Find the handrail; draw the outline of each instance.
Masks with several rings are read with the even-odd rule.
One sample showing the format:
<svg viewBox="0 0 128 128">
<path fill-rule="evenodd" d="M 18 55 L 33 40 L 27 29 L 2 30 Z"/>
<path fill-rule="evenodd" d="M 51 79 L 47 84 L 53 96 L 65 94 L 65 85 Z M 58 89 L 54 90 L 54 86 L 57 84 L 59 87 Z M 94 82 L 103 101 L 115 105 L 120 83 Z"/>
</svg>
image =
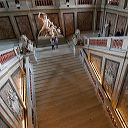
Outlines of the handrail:
<svg viewBox="0 0 128 128">
<path fill-rule="evenodd" d="M 96 48 L 103 47 L 110 50 L 114 50 L 114 49 L 118 50 L 127 51 L 128 49 L 128 42 L 127 44 L 128 40 L 128 36 L 124 36 L 120 37 L 88 37 L 90 38 L 85 37 L 83 38 L 84 42 L 84 46 L 93 47 L 98 47 Z"/>
<path fill-rule="evenodd" d="M 15 47 L 13 48 L 1 51 L 0 52 L 0 72 L 5 66 L 6 64 L 6 67 L 9 63 L 7 62 L 9 62 L 15 57 L 19 55 L 18 51 L 18 47 Z"/>
</svg>

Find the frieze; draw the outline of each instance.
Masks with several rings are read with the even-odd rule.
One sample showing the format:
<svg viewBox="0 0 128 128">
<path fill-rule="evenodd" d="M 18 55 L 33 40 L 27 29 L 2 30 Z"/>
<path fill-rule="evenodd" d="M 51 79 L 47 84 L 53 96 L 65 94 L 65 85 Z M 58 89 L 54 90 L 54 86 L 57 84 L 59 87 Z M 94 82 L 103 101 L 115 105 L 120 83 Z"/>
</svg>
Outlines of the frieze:
<svg viewBox="0 0 128 128">
<path fill-rule="evenodd" d="M 9 109 L 18 121 L 21 121 L 23 119 L 24 115 L 24 110 L 22 105 L 21 104 L 17 94 L 13 87 L 13 86 L 10 81 L 9 79 L 2 87 L 0 90 L 0 96 Z"/>
</svg>

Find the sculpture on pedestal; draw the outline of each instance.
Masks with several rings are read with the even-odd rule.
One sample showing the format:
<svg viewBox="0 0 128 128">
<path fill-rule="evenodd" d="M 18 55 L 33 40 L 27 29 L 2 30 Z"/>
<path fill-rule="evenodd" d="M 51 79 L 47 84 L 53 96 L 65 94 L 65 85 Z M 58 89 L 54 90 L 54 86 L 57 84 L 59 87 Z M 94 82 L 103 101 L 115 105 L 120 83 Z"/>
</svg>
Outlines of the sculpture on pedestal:
<svg viewBox="0 0 128 128">
<path fill-rule="evenodd" d="M 80 35 L 80 31 L 81 30 L 77 29 L 76 28 L 75 33 L 72 38 L 74 45 L 82 45 L 83 46 L 84 45 L 84 41 L 82 39 Z"/>
<path fill-rule="evenodd" d="M 24 54 L 28 53 L 33 52 L 34 48 L 33 50 L 33 42 L 30 40 L 24 35 L 23 34 L 20 38 L 19 43 L 19 48 L 21 53 Z"/>
<path fill-rule="evenodd" d="M 39 12 L 38 17 L 43 23 L 43 25 L 38 34 L 38 38 L 40 36 L 48 37 L 46 36 L 51 36 L 52 37 L 57 36 L 61 34 L 61 32 L 60 28 L 56 28 L 58 27 L 54 25 L 53 22 L 50 21 L 50 19 L 48 19 L 47 14 L 42 12 L 43 13 Z"/>
</svg>

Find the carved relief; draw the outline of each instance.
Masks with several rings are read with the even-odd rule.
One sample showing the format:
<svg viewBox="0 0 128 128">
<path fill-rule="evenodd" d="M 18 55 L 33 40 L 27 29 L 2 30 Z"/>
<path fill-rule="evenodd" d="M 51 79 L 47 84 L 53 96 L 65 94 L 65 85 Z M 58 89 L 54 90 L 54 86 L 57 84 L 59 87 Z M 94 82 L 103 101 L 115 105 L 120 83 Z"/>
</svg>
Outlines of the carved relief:
<svg viewBox="0 0 128 128">
<path fill-rule="evenodd" d="M 111 61 L 113 60 L 106 59 L 105 66 L 104 75 L 103 86 L 107 93 L 109 97 L 110 99 L 112 95 L 112 94 L 115 84 L 116 79 L 119 66 L 119 62 Z"/>
<path fill-rule="evenodd" d="M 77 15 L 78 16 L 77 21 L 78 25 L 78 29 L 80 29 L 80 31 L 88 31 L 92 30 L 93 14 L 93 12 L 91 11 L 87 12 L 78 12 Z"/>
<path fill-rule="evenodd" d="M 8 16 L 6 17 L 0 17 L 0 40 L 3 39 L 11 39 L 16 38 L 15 34 L 13 30 L 13 28 L 10 21 L 9 17 Z"/>
<path fill-rule="evenodd" d="M 65 35 L 68 36 L 73 34 L 75 30 L 74 27 L 74 13 L 65 13 L 63 14 L 64 18 L 64 23 L 65 31 Z"/>
<path fill-rule="evenodd" d="M 95 66 L 99 74 L 101 74 L 102 61 L 102 57 L 92 54 L 90 54 L 90 60 Z"/>
<path fill-rule="evenodd" d="M 33 40 L 34 39 L 33 36 L 32 30 L 30 24 L 30 22 L 27 15 L 23 15 L 25 16 L 17 16 L 15 17 L 19 30 L 21 35 L 26 35 L 29 39 Z"/>
<path fill-rule="evenodd" d="M 110 13 L 106 13 L 106 23 L 109 23 L 109 21 L 111 25 L 110 28 L 110 34 L 114 35 L 112 34 L 114 34 L 114 30 L 116 19 L 116 14 Z"/>
<path fill-rule="evenodd" d="M 16 119 L 20 121 L 21 120 L 23 119 L 23 108 L 17 95 L 17 94 L 12 86 L 11 82 L 8 80 L 3 86 L 0 90 L 0 96 L 4 102 L 8 107 L 12 113 L 16 118 Z"/>
</svg>

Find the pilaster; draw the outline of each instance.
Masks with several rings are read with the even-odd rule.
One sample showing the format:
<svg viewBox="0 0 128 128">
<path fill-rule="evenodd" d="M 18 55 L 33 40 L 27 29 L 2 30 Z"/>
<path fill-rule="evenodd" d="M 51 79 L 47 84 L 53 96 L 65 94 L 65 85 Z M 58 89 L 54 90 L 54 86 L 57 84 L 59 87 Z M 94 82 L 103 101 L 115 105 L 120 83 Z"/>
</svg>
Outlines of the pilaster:
<svg viewBox="0 0 128 128">
<path fill-rule="evenodd" d="M 13 29 L 16 35 L 16 38 L 19 38 L 20 37 L 20 33 L 18 29 L 18 27 L 13 15 L 10 15 L 9 17 L 12 25 L 13 27 Z"/>
</svg>

